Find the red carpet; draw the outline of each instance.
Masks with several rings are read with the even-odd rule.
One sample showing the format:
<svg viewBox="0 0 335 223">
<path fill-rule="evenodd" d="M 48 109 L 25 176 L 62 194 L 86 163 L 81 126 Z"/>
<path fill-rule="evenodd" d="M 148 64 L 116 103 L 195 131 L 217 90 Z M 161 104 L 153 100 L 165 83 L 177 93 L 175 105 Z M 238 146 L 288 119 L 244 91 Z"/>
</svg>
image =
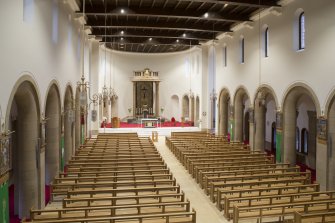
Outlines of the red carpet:
<svg viewBox="0 0 335 223">
<path fill-rule="evenodd" d="M 182 127 L 182 123 L 180 122 L 172 122 L 169 121 L 161 123 L 161 127 Z M 120 128 L 139 128 L 141 127 L 140 124 L 134 123 L 120 122 Z M 184 123 L 183 126 L 186 127 L 194 126 L 194 123 L 192 122 L 186 122 L 188 123 Z M 107 123 L 106 126 L 106 128 L 110 128 L 112 127 L 111 123 Z M 101 128 L 103 128 L 103 122 L 101 125 Z"/>
<path fill-rule="evenodd" d="M 14 215 L 14 185 L 11 185 L 9 188 L 9 213 L 10 223 L 19 223 L 21 222 L 17 215 Z"/>
<path fill-rule="evenodd" d="M 301 172 L 306 172 L 306 170 L 310 170 L 311 172 L 311 179 L 312 183 L 316 181 L 316 170 L 311 168 L 306 165 L 302 163 L 297 163 L 296 166 L 297 164 L 300 168 Z"/>
<path fill-rule="evenodd" d="M 50 185 L 45 185 L 45 205 L 47 205 L 49 203 L 51 194 Z"/>
</svg>

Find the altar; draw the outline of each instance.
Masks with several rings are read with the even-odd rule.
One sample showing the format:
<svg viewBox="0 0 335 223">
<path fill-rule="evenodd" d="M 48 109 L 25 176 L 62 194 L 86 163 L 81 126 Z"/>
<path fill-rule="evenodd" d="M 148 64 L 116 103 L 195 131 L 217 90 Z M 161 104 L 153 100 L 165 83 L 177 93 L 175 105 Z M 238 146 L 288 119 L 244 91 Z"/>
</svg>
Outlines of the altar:
<svg viewBox="0 0 335 223">
<path fill-rule="evenodd" d="M 160 127 L 161 124 L 159 119 L 155 118 L 142 118 L 140 124 L 141 127 L 144 128 L 153 128 Z"/>
<path fill-rule="evenodd" d="M 158 76 L 158 71 L 152 71 L 148 68 L 143 69 L 145 70 L 139 71 L 134 71 L 134 75 L 132 79 L 133 85 L 133 116 L 139 118 L 144 118 L 148 119 L 159 116 L 160 109 L 159 106 L 159 86 L 160 80 Z M 146 122 L 150 123 L 149 121 L 145 121 Z"/>
</svg>

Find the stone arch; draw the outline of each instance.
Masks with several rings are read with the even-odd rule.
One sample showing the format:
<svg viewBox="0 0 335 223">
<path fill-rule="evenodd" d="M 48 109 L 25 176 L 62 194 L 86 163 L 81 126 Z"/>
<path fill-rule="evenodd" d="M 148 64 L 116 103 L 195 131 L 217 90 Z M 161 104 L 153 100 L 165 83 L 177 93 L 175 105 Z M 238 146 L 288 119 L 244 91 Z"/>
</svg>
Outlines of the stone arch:
<svg viewBox="0 0 335 223">
<path fill-rule="evenodd" d="M 264 151 L 268 145 L 268 150 L 271 151 L 272 123 L 276 121 L 276 112 L 278 105 L 278 101 L 276 96 L 273 90 L 270 86 L 266 85 L 261 85 L 257 90 L 254 99 L 254 122 L 255 126 L 254 131 L 254 150 Z"/>
<path fill-rule="evenodd" d="M 241 86 L 236 90 L 236 91 L 234 95 L 234 140 L 243 142 L 245 138 L 250 138 L 245 136 L 245 133 L 250 132 L 247 130 L 245 130 L 244 125 L 245 121 L 244 117 L 246 112 L 249 112 L 250 102 L 250 97 L 248 92 L 245 87 Z"/>
<path fill-rule="evenodd" d="M 40 166 L 44 167 L 44 163 L 42 163 L 40 146 L 39 142 L 40 134 L 40 103 L 38 89 L 36 83 L 30 74 L 24 74 L 15 84 L 10 95 L 7 107 L 5 127 L 6 129 L 14 132 L 11 136 L 11 150 L 12 169 L 9 180 L 10 188 L 10 196 L 14 196 L 14 214 L 18 215 L 21 218 L 28 217 L 30 213 L 29 212 L 31 207 L 42 207 L 41 183 L 42 179 L 38 179 Z"/>
<path fill-rule="evenodd" d="M 283 102 L 283 137 L 282 160 L 285 162 L 290 162 L 292 165 L 297 163 L 297 158 L 300 163 L 302 158 L 306 161 L 308 166 L 315 169 L 316 155 L 316 126 L 318 114 L 320 114 L 320 109 L 319 102 L 315 94 L 310 87 L 302 83 L 296 83 L 289 87 L 285 94 Z M 304 111 L 308 117 L 308 123 L 304 123 L 309 127 L 309 133 L 310 139 L 308 156 L 301 156 L 301 154 L 296 152 L 296 127 L 301 121 L 297 120 L 299 117 L 299 110 L 303 103 L 308 103 L 309 110 Z"/>
<path fill-rule="evenodd" d="M 64 151 L 62 151 L 63 157 L 63 165 L 66 165 L 70 159 L 74 152 L 73 145 L 73 141 L 74 131 L 73 132 L 74 123 L 73 125 L 74 119 L 73 110 L 74 104 L 73 97 L 73 93 L 71 85 L 67 84 L 69 85 L 66 86 L 63 103 L 64 101 L 63 110 L 63 124 L 64 144 Z"/>
<path fill-rule="evenodd" d="M 45 183 L 47 188 L 59 171 L 60 161 L 60 150 L 61 128 L 61 100 L 60 96 L 59 87 L 56 81 L 54 79 L 49 85 L 46 96 L 45 105 L 45 113 L 44 111 L 46 121 L 45 122 L 45 133 L 41 133 L 46 135 L 41 137 L 44 138 L 45 136 L 45 148 L 46 146 L 45 153 Z"/>
<path fill-rule="evenodd" d="M 220 92 L 219 97 L 219 117 L 218 115 L 219 121 L 219 126 L 218 131 L 220 135 L 226 135 L 228 134 L 229 120 L 230 112 L 229 114 L 230 102 L 230 93 L 228 89 L 227 88 L 223 88 Z"/>
</svg>

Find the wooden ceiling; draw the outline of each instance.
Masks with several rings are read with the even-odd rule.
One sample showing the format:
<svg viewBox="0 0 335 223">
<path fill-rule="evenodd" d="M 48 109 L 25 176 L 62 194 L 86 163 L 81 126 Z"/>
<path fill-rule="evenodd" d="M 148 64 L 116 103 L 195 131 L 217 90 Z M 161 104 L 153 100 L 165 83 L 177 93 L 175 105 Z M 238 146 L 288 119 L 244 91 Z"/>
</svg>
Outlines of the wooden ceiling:
<svg viewBox="0 0 335 223">
<path fill-rule="evenodd" d="M 85 14 L 87 23 L 86 25 L 91 27 L 93 35 L 108 47 L 120 51 L 146 53 L 157 53 L 183 51 L 193 46 L 215 39 L 220 34 L 231 31 L 232 26 L 242 22 L 249 21 L 251 16 L 261 10 L 271 7 L 280 7 L 277 0 L 234 0 L 230 1 L 212 0 L 85 0 Z M 76 13 L 79 15 L 83 13 L 83 0 L 77 0 L 81 10 Z"/>
</svg>

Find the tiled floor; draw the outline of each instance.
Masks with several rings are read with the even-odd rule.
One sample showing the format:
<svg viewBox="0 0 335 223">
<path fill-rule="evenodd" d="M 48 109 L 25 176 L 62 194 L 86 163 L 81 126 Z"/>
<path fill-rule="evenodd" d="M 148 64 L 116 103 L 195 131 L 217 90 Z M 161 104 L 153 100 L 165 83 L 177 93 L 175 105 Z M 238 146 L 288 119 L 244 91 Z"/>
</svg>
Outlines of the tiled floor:
<svg viewBox="0 0 335 223">
<path fill-rule="evenodd" d="M 186 198 L 190 199 L 191 205 L 197 212 L 197 222 L 202 223 L 224 223 L 228 222 L 223 216 L 223 215 L 215 206 L 209 199 L 209 198 L 198 185 L 185 169 L 179 162 L 171 152 L 165 144 L 165 136 L 159 136 L 158 140 L 155 144 L 158 150 L 170 169 L 173 175 L 176 179 L 181 188 L 185 192 Z"/>
</svg>

